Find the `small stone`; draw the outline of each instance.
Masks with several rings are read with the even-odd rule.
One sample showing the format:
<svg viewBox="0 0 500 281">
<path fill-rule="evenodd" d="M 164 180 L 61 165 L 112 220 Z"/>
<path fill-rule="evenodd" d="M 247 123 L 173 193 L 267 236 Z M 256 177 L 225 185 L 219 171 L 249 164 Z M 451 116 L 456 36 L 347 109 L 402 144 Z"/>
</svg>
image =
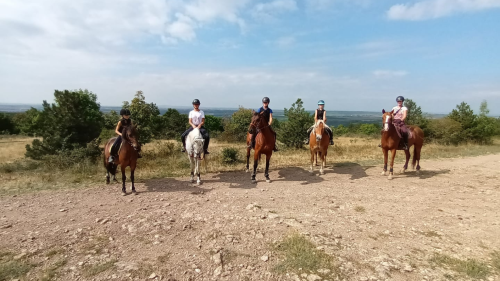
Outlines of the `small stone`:
<svg viewBox="0 0 500 281">
<path fill-rule="evenodd" d="M 404 266 L 403 270 L 407 272 L 409 272 L 413 271 L 413 268 L 409 265 L 408 264 Z"/>
<path fill-rule="evenodd" d="M 307 276 L 307 280 L 310 281 L 314 281 L 321 280 L 321 277 L 317 275 L 313 274 L 311 274 Z"/>
<path fill-rule="evenodd" d="M 95 223 L 99 223 L 102 219 L 98 218 L 95 220 Z"/>
<path fill-rule="evenodd" d="M 266 255 L 265 255 L 260 258 L 260 259 L 265 262 L 267 262 L 269 259 L 270 258 Z"/>
<path fill-rule="evenodd" d="M 247 210 L 251 210 L 255 208 L 255 205 L 254 204 L 250 204 L 246 206 L 246 208 Z"/>
<path fill-rule="evenodd" d="M 21 254 L 14 256 L 14 260 L 18 260 L 23 258 L 28 254 L 24 253 L 21 253 Z"/>
<path fill-rule="evenodd" d="M 195 271 L 196 273 L 200 273 L 202 271 L 200 269 L 196 268 Z"/>
<path fill-rule="evenodd" d="M 321 274 L 327 275 L 332 271 L 328 269 L 320 269 L 316 271 Z"/>
<path fill-rule="evenodd" d="M 68 210 L 64 209 L 61 209 L 58 211 L 62 212 L 66 212 Z"/>
<path fill-rule="evenodd" d="M 221 253 L 217 253 L 213 255 L 212 258 L 212 259 L 216 265 L 222 264 L 222 258 Z"/>
<path fill-rule="evenodd" d="M 109 219 L 105 219 L 101 221 L 102 226 L 103 225 L 107 223 L 108 221 L 109 223 Z"/>
<path fill-rule="evenodd" d="M 214 276 L 218 276 L 221 275 L 223 268 L 224 267 L 221 266 L 217 267 L 214 271 Z"/>
<path fill-rule="evenodd" d="M 154 273 L 152 273 L 149 277 L 149 279 L 154 279 L 158 276 Z"/>
<path fill-rule="evenodd" d="M 389 235 L 390 233 L 390 231 L 389 230 L 385 230 L 384 233 L 385 235 Z"/>
<path fill-rule="evenodd" d="M 5 229 L 13 227 L 12 226 L 12 224 L 4 224 L 6 225 L 2 225 L 1 224 L 0 229 Z"/>
</svg>

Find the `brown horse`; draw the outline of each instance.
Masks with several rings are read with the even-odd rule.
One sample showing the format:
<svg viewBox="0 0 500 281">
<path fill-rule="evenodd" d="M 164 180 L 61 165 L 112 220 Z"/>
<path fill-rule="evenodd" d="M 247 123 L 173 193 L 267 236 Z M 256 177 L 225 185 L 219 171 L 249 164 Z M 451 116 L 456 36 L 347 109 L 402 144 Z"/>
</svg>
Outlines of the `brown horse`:
<svg viewBox="0 0 500 281">
<path fill-rule="evenodd" d="M 110 154 L 110 149 L 117 137 L 109 139 L 105 147 L 104 154 L 104 164 L 107 171 L 106 178 L 106 183 L 109 184 L 110 182 L 110 173 L 113 177 L 113 179 L 116 183 L 116 172 L 118 164 L 120 165 L 122 174 L 122 195 L 126 195 L 126 185 L 125 187 L 126 179 L 125 170 L 127 166 L 130 166 L 131 172 L 130 178 L 132 183 L 132 193 L 137 195 L 134 183 L 134 174 L 136 167 L 138 156 L 138 151 L 140 147 L 137 140 L 138 138 L 137 131 L 135 126 L 125 126 L 122 132 L 122 143 L 121 148 L 119 152 L 119 157 L 113 162 L 108 162 Z"/>
<path fill-rule="evenodd" d="M 256 113 L 254 110 L 254 114 L 251 121 L 249 133 L 247 135 L 247 158 L 246 171 L 249 172 L 249 164 L 250 152 L 252 148 L 250 147 L 252 134 L 257 134 L 255 140 L 254 163 L 253 172 L 251 176 L 252 183 L 256 183 L 256 172 L 258 164 L 262 154 L 266 154 L 266 163 L 265 174 L 266 182 L 270 183 L 271 181 L 269 177 L 269 163 L 271 158 L 275 143 L 275 136 L 262 114 Z"/>
<path fill-rule="evenodd" d="M 407 126 L 409 131 L 408 144 L 408 150 L 403 149 L 400 138 L 393 123 L 393 116 L 394 110 L 386 113 L 384 109 L 382 112 L 383 128 L 381 140 L 381 145 L 384 155 L 384 169 L 381 175 L 386 175 L 388 158 L 388 152 L 391 151 L 392 159 L 391 157 L 390 169 L 388 179 L 392 179 L 393 175 L 393 165 L 397 150 L 403 150 L 405 151 L 406 157 L 406 161 L 400 173 L 404 173 L 408 168 L 408 163 L 411 155 L 409 150 L 413 145 L 414 147 L 412 163 L 412 167 L 414 170 L 416 165 L 417 174 L 420 169 L 419 160 L 420 162 L 421 151 L 424 140 L 424 133 L 418 126 Z"/>
<path fill-rule="evenodd" d="M 320 174 L 324 174 L 324 170 L 323 170 L 326 165 L 326 158 L 329 145 L 329 134 L 325 130 L 325 125 L 323 120 L 319 120 L 315 125 L 313 130 L 310 135 L 310 139 L 309 144 L 310 144 L 311 160 L 310 172 L 313 173 L 313 164 L 316 155 L 316 166 L 317 164 L 317 160 L 319 155 L 321 161 Z"/>
</svg>

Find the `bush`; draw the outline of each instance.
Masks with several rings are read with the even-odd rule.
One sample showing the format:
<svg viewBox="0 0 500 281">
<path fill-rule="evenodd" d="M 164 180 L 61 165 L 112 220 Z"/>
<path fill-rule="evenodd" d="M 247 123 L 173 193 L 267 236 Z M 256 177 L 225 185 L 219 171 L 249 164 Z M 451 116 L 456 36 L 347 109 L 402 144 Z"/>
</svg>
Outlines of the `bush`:
<svg viewBox="0 0 500 281">
<path fill-rule="evenodd" d="M 104 120 L 104 128 L 108 130 L 113 130 L 114 132 L 116 128 L 119 121 L 120 121 L 121 117 L 116 111 L 113 110 L 106 114 L 103 114 Z"/>
<path fill-rule="evenodd" d="M 376 124 L 361 124 L 358 130 L 359 133 L 365 135 L 375 135 L 379 136 L 381 128 L 380 125 Z"/>
<path fill-rule="evenodd" d="M 102 130 L 100 135 L 99 137 L 104 144 L 107 143 L 108 140 L 114 137 L 117 137 L 117 135 L 115 131 L 115 129 L 106 129 Z"/>
<path fill-rule="evenodd" d="M 235 148 L 224 148 L 222 151 L 222 162 L 228 164 L 232 164 L 238 162 L 239 158 L 238 150 Z"/>
<path fill-rule="evenodd" d="M 188 114 L 181 114 L 175 109 L 170 108 L 161 116 L 160 121 L 161 124 L 159 130 L 159 138 L 173 139 L 180 140 L 181 135 L 189 126 Z"/>
<path fill-rule="evenodd" d="M 18 113 L 13 116 L 13 121 L 20 134 L 28 135 L 29 136 L 33 136 L 40 135 L 41 124 L 40 113 L 36 108 L 32 108 L 22 113 Z"/>
<path fill-rule="evenodd" d="M 97 96 L 91 92 L 86 90 L 70 91 L 60 91 L 56 90 L 54 94 L 55 100 L 55 104 L 50 104 L 45 101 L 43 103 L 43 109 L 38 116 L 40 124 L 40 134 L 44 140 L 35 139 L 31 145 L 26 145 L 26 156 L 35 159 L 40 159 L 47 155 L 53 155 L 57 154 L 61 151 L 71 150 L 86 147 L 88 143 L 95 139 L 100 135 L 103 124 L 103 117 L 100 111 L 100 106 L 97 102 Z"/>
<path fill-rule="evenodd" d="M 252 117 L 253 114 L 251 109 L 247 109 L 240 107 L 238 111 L 234 112 L 230 119 L 224 119 L 224 131 L 222 134 L 222 138 L 227 141 L 234 142 L 242 142 L 246 141 L 247 134 Z"/>
<path fill-rule="evenodd" d="M 204 126 L 208 131 L 210 133 L 211 137 L 214 137 L 220 134 L 220 133 L 224 131 L 223 122 L 223 118 L 214 116 L 212 115 L 206 115 L 205 118 L 205 124 Z"/>
<path fill-rule="evenodd" d="M 462 129 L 462 125 L 458 122 L 450 118 L 443 118 L 437 119 L 430 120 L 428 125 L 429 129 L 429 137 L 430 139 L 439 143 L 448 145 L 451 144 L 456 145 L 464 141 L 465 141 L 465 136 Z"/>
<path fill-rule="evenodd" d="M 13 134 L 17 133 L 17 131 L 15 127 L 15 125 L 11 117 L 11 116 L 8 115 L 0 112 L 0 134 Z"/>
<path fill-rule="evenodd" d="M 281 122 L 279 130 L 277 130 L 278 139 L 288 147 L 299 148 L 303 147 L 304 141 L 308 138 L 307 130 L 310 126 L 314 124 L 314 116 L 306 111 L 303 107 L 303 101 L 299 98 L 296 102 L 292 104 L 292 107 L 288 109 L 284 108 L 284 114 L 287 118 L 287 121 Z"/>
<path fill-rule="evenodd" d="M 82 162 L 94 162 L 102 155 L 102 151 L 99 145 L 101 140 L 98 138 L 85 145 L 87 146 L 70 150 L 64 150 L 58 151 L 57 155 L 49 155 L 45 156 L 41 159 L 47 166 L 56 168 L 61 169 L 66 169 L 75 165 Z"/>
<path fill-rule="evenodd" d="M 340 136 L 345 135 L 349 132 L 348 128 L 347 128 L 341 124 L 342 125 L 337 126 L 336 128 L 332 128 L 332 129 L 334 136 Z"/>
</svg>

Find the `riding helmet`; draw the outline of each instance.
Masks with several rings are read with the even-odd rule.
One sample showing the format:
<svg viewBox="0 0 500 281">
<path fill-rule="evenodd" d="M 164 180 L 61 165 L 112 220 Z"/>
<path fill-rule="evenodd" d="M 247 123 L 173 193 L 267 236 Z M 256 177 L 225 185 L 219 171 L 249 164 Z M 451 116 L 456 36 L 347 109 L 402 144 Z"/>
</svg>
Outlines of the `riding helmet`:
<svg viewBox="0 0 500 281">
<path fill-rule="evenodd" d="M 270 103 L 270 99 L 268 97 L 264 97 L 262 100 L 263 103 Z"/>
<path fill-rule="evenodd" d="M 319 100 L 318 103 L 318 105 L 323 105 L 326 103 L 322 100 Z"/>
<path fill-rule="evenodd" d="M 194 105 L 200 105 L 200 101 L 198 99 L 194 99 L 192 103 Z"/>
<path fill-rule="evenodd" d="M 124 116 L 122 115 L 130 116 L 131 114 L 129 109 L 121 109 L 120 111 L 120 115 Z"/>
<path fill-rule="evenodd" d="M 405 100 L 403 96 L 398 96 L 396 99 L 397 102 L 401 101 L 404 102 L 404 100 Z"/>
</svg>

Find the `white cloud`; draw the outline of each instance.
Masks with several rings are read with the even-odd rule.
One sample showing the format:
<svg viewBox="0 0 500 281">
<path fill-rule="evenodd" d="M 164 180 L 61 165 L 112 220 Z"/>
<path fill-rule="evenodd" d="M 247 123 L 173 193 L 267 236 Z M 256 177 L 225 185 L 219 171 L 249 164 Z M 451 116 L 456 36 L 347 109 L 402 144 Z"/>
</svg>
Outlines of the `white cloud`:
<svg viewBox="0 0 500 281">
<path fill-rule="evenodd" d="M 331 9 L 332 7 L 344 5 L 342 6 L 351 5 L 359 6 L 364 8 L 369 7 L 373 0 L 305 0 L 305 2 L 307 9 L 317 11 L 322 11 L 330 9 Z"/>
<path fill-rule="evenodd" d="M 400 4 L 392 6 L 387 12 L 387 17 L 392 20 L 407 20 L 414 21 L 439 18 L 454 14 L 471 12 L 500 7 L 500 0 L 426 0 L 411 4 Z"/>
<path fill-rule="evenodd" d="M 387 78 L 402 77 L 407 75 L 409 73 L 405 71 L 400 71 L 382 70 L 375 70 L 374 72 L 373 70 L 373 75 L 378 78 Z"/>
<path fill-rule="evenodd" d="M 272 20 L 276 14 L 279 14 L 285 12 L 289 12 L 297 10 L 297 5 L 295 0 L 275 0 L 270 2 L 264 3 L 259 3 L 255 5 L 251 12 L 253 17 L 259 20 Z"/>
</svg>

